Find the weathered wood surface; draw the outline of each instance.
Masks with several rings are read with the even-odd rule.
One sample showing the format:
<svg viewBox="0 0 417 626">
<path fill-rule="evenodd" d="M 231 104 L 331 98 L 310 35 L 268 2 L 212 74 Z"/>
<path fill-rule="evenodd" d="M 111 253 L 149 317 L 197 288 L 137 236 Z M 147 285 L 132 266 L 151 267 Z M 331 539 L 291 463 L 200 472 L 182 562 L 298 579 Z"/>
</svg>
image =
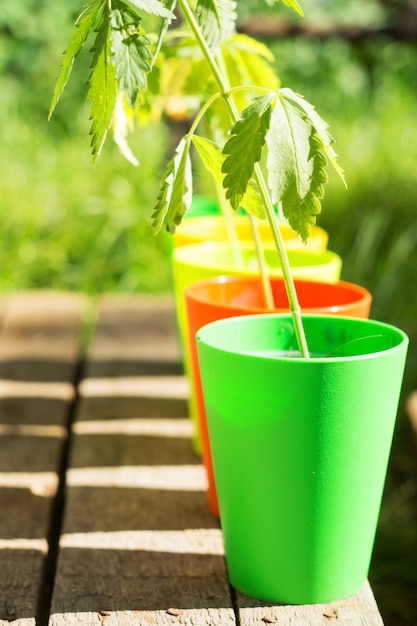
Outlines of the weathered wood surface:
<svg viewBox="0 0 417 626">
<path fill-rule="evenodd" d="M 51 531 L 53 504 L 58 488 L 69 407 L 74 395 L 73 381 L 78 359 L 79 328 L 84 301 L 79 296 L 64 294 L 17 294 L 1 301 L 0 312 L 0 511 L 0 624 L 33 625 L 46 587 L 45 572 L 49 535 Z"/>
<path fill-rule="evenodd" d="M 69 470 L 67 474 L 67 501 L 50 622 L 51 626 L 73 623 L 89 625 L 98 624 L 231 624 L 235 623 L 224 562 L 221 536 L 217 520 L 212 517 L 207 508 L 205 474 L 190 442 L 192 431 L 187 415 L 188 387 L 179 367 L 179 355 L 172 301 L 146 299 L 105 299 L 101 304 L 97 330 L 89 352 L 74 427 Z"/>
<path fill-rule="evenodd" d="M 262 604 L 252 598 L 238 594 L 238 608 L 240 620 L 240 626 L 260 626 L 266 624 L 277 624 L 277 626 L 383 626 L 383 622 L 376 605 L 372 590 L 367 582 L 359 593 L 349 598 L 327 604 L 322 604 L 299 606 L 274 606 L 270 604 Z"/>
<path fill-rule="evenodd" d="M 355 597 L 331 604 L 299 607 L 273 606 L 238 594 L 228 586 L 219 522 L 208 511 L 205 474 L 191 444 L 192 426 L 187 417 L 188 385 L 182 374 L 172 299 L 163 297 L 105 297 L 100 301 L 96 329 L 84 363 L 71 412 L 70 436 L 66 446 L 67 422 L 72 400 L 78 344 L 80 300 L 59 301 L 46 294 L 44 302 L 41 296 L 21 296 L 0 309 L 0 345 L 7 346 L 0 359 L 4 374 L 0 382 L 0 490 L 2 513 L 0 520 L 0 626 L 12 623 L 16 626 L 108 625 L 253 626 L 273 623 L 282 626 L 381 626 L 382 622 L 368 583 Z M 54 522 L 60 463 L 68 463 L 63 473 L 65 504 L 57 560 L 53 551 L 47 556 L 49 531 Z M 54 586 L 50 606 L 46 604 L 47 591 Z M 30 324 L 30 309 L 38 311 Z"/>
<path fill-rule="evenodd" d="M 411 430 L 415 445 L 417 451 L 417 389 L 411 393 L 407 399 L 406 408 L 408 416 L 410 422 Z"/>
</svg>

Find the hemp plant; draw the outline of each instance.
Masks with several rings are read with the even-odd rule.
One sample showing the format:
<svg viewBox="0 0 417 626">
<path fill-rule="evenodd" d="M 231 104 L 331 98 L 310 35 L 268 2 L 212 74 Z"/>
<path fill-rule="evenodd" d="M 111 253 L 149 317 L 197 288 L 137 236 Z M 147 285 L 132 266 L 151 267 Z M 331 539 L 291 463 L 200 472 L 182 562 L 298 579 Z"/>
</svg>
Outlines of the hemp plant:
<svg viewBox="0 0 417 626">
<path fill-rule="evenodd" d="M 76 22 L 75 31 L 65 53 L 50 107 L 50 117 L 70 76 L 75 60 L 90 35 L 94 38 L 87 98 L 91 103 L 91 144 L 93 159 L 98 158 L 111 126 L 122 150 L 130 160 L 135 162 L 126 141 L 127 121 L 135 114 L 139 115 L 158 101 L 158 89 L 154 88 L 163 73 L 166 51 L 170 50 L 168 60 L 184 61 L 186 49 L 190 50 L 200 71 L 194 73 L 196 110 L 188 132 L 182 137 L 167 167 L 152 216 L 155 235 L 164 227 L 173 234 L 190 207 L 193 187 L 191 153 L 192 146 L 217 184 L 223 189 L 225 199 L 236 212 L 241 206 L 251 215 L 268 220 L 281 266 L 300 352 L 305 357 L 309 356 L 297 295 L 275 208 L 306 243 L 320 210 L 327 176 L 326 167 L 330 162 L 344 181 L 327 124 L 304 98 L 287 87 L 280 87 L 275 75 L 265 62 L 265 50 L 260 42 L 247 38 L 248 52 L 239 56 L 231 75 L 227 60 L 236 42 L 236 1 L 230 0 L 91 0 L 82 10 Z M 302 11 L 297 0 L 282 1 L 302 16 Z M 248 70 L 249 80 L 239 80 L 239 65 Z M 146 23 L 152 22 L 153 32 L 145 30 Z"/>
</svg>

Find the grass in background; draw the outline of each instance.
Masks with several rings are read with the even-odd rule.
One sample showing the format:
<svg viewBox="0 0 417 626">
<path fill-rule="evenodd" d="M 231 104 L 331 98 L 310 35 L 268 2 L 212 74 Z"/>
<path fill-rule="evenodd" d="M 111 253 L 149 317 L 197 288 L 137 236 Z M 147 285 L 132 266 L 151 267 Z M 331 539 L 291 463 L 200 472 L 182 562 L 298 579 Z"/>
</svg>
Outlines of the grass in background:
<svg viewBox="0 0 417 626">
<path fill-rule="evenodd" d="M 108 291 L 163 291 L 170 288 L 171 283 L 165 238 L 151 235 L 150 217 L 167 157 L 170 153 L 169 136 L 165 125 L 156 125 L 137 133 L 133 139 L 134 149 L 142 163 L 137 169 L 125 161 L 110 138 L 97 164 L 93 165 L 89 147 L 89 108 L 85 101 L 85 86 L 89 73 L 87 54 L 77 60 L 77 70 L 51 122 L 47 122 L 48 109 L 63 50 L 72 32 L 72 22 L 80 8 L 79 0 L 70 0 L 66 3 L 37 0 L 5 0 L 0 19 L 0 124 L 2 139 L 0 143 L 0 288 L 2 292 L 19 289 L 44 288 L 68 289 L 97 293 Z"/>
<path fill-rule="evenodd" d="M 153 237 L 150 224 L 150 214 L 155 201 L 162 164 L 166 150 L 166 133 L 163 127 L 148 129 L 142 135 L 136 151 L 141 161 L 140 168 L 136 169 L 125 161 L 110 143 L 97 165 L 92 164 L 89 152 L 87 127 L 82 135 L 76 132 L 74 138 L 54 140 L 47 136 L 46 123 L 34 129 L 21 120 L 16 121 L 10 143 L 6 151 L 4 142 L 0 154 L 0 166 L 3 174 L 0 186 L 0 229 L 2 243 L 0 247 L 0 290 L 5 291 L 30 288 L 49 288 L 79 290 L 94 293 L 109 291 L 163 291 L 170 288 L 170 277 L 166 253 L 165 237 Z"/>
</svg>

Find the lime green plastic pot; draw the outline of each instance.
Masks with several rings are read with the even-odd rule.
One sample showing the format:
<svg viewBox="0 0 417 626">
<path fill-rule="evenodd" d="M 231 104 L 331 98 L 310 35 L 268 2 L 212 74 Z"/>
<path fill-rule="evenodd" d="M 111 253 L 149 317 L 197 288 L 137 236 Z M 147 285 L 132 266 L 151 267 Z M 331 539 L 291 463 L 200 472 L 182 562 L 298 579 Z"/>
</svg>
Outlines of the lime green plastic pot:
<svg viewBox="0 0 417 626">
<path fill-rule="evenodd" d="M 255 276 L 259 274 L 258 266 L 254 246 L 250 244 L 242 244 L 241 249 L 243 260 L 243 266 L 236 266 L 229 245 L 223 242 L 208 242 L 194 245 L 177 247 L 173 250 L 172 263 L 175 301 L 177 318 L 185 373 L 191 378 L 191 373 L 185 293 L 185 288 L 192 283 L 202 279 L 220 275 L 242 275 Z M 294 278 L 301 278 L 333 283 L 339 279 L 342 265 L 341 258 L 334 252 L 327 250 L 317 253 L 304 250 L 289 250 L 288 254 Z M 276 250 L 272 247 L 265 247 L 265 255 L 268 266 L 268 272 L 270 276 L 283 276 Z M 200 454 L 202 447 L 197 415 L 196 399 L 192 393 L 189 402 L 189 412 L 195 427 L 194 448 Z"/>
<path fill-rule="evenodd" d="M 229 318 L 206 325 L 196 334 L 228 570 L 232 585 L 245 594 L 276 603 L 300 604 L 330 602 L 357 593 L 367 578 L 398 406 L 408 343 L 406 335 L 399 329 L 376 321 L 330 316 L 302 316 L 312 359 L 298 358 L 292 321 L 289 315 L 268 314 Z"/>
</svg>

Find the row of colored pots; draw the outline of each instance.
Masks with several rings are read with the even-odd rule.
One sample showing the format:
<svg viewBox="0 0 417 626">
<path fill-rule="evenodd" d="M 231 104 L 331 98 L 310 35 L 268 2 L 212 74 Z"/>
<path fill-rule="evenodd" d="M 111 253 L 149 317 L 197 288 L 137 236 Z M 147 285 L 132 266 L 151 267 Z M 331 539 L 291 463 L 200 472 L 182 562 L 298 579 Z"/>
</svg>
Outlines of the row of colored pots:
<svg viewBox="0 0 417 626">
<path fill-rule="evenodd" d="M 197 452 L 201 452 L 201 441 L 199 430 L 192 368 L 190 364 L 189 343 L 189 336 L 185 294 L 186 287 L 200 280 L 221 275 L 237 275 L 258 276 L 259 273 L 254 246 L 248 243 L 241 244 L 240 249 L 243 261 L 242 265 L 236 264 L 230 247 L 227 243 L 215 241 L 175 247 L 172 254 L 173 279 L 179 331 L 183 353 L 184 369 L 191 382 L 191 391 L 189 403 L 189 411 L 195 425 L 196 435 L 194 443 Z M 305 250 L 289 250 L 288 253 L 293 273 L 296 279 L 314 279 L 332 283 L 337 281 L 340 275 L 342 263 L 338 255 L 328 250 L 317 252 Z M 275 250 L 270 243 L 265 249 L 265 255 L 268 268 L 268 274 L 272 277 L 278 277 L 283 276 Z"/>
<path fill-rule="evenodd" d="M 230 582 L 240 591 L 266 601 L 289 603 L 327 602 L 356 593 L 367 578 L 404 370 L 408 339 L 399 329 L 368 319 L 372 295 L 362 287 L 340 280 L 341 259 L 327 249 L 326 235 L 320 250 L 304 249 L 287 242 L 311 358 L 300 358 L 281 273 L 272 248 L 264 242 L 275 307 L 274 312 L 267 311 L 252 247 L 242 243 L 243 266 L 237 267 L 226 243 L 190 243 L 188 239 L 176 241 L 172 253 L 175 295 L 185 370 L 191 382 L 190 412 L 196 424 L 195 448 L 201 450 L 207 471 L 209 505 L 214 515 L 220 515 Z M 183 223 L 191 231 L 191 218 Z"/>
<path fill-rule="evenodd" d="M 202 442 L 202 451 L 208 477 L 208 495 L 210 508 L 215 515 L 219 515 L 205 407 L 201 383 L 201 377 L 197 353 L 196 334 L 203 326 L 214 321 L 237 316 L 265 313 L 267 310 L 264 303 L 262 285 L 259 277 L 229 276 L 220 276 L 190 284 L 185 290 L 187 309 L 189 350 L 191 357 L 191 373 L 190 380 L 197 405 L 196 413 Z M 296 287 L 301 308 L 307 313 L 328 314 L 363 317 L 368 317 L 371 304 L 371 295 L 366 289 L 353 284 L 341 281 L 334 283 L 317 282 L 297 280 Z M 273 278 L 271 284 L 276 312 L 288 312 L 288 303 L 283 278 Z"/>
</svg>

